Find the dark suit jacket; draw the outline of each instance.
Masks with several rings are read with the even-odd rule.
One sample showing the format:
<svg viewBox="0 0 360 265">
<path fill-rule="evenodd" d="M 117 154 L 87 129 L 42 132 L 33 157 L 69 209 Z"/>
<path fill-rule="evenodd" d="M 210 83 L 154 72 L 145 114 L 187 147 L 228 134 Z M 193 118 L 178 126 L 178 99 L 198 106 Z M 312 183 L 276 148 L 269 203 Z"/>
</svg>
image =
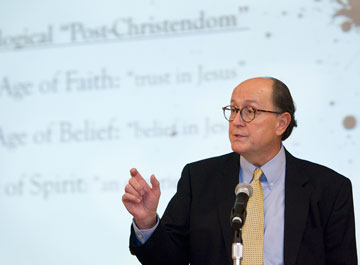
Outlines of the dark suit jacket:
<svg viewBox="0 0 360 265">
<path fill-rule="evenodd" d="M 136 240 L 133 230 L 130 239 L 130 250 L 143 264 L 170 265 L 183 264 L 206 265 L 232 265 L 231 246 L 233 239 L 233 232 L 230 225 L 230 212 L 235 200 L 234 190 L 239 180 L 239 154 L 231 153 L 223 156 L 208 159 L 186 165 L 179 180 L 177 192 L 170 202 L 154 233 L 144 245 L 136 247 Z M 350 180 L 323 166 L 295 158 L 286 151 L 285 206 L 284 249 L 284 261 L 286 265 L 357 264 L 353 202 Z"/>
</svg>

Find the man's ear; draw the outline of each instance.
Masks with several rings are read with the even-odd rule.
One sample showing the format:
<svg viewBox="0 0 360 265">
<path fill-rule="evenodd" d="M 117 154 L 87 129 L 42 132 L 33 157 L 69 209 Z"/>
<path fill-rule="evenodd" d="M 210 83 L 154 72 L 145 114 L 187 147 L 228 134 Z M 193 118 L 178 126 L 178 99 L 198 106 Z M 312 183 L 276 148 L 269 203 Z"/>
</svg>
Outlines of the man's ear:
<svg viewBox="0 0 360 265">
<path fill-rule="evenodd" d="M 277 126 L 276 132 L 278 136 L 281 136 L 285 131 L 289 125 L 291 121 L 291 117 L 290 113 L 286 112 L 283 113 L 278 115 L 277 120 L 278 121 Z"/>
</svg>

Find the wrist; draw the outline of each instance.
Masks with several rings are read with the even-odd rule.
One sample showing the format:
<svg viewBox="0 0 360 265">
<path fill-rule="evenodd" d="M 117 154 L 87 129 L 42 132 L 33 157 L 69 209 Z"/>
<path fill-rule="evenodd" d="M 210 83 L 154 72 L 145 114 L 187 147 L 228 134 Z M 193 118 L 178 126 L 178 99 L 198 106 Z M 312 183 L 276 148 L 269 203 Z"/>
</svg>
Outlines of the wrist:
<svg viewBox="0 0 360 265">
<path fill-rule="evenodd" d="M 138 218 L 134 218 L 135 220 L 136 226 L 141 230 L 151 229 L 152 228 L 156 225 L 157 217 L 156 212 L 155 215 L 152 215 L 148 217 L 139 219 Z"/>
</svg>

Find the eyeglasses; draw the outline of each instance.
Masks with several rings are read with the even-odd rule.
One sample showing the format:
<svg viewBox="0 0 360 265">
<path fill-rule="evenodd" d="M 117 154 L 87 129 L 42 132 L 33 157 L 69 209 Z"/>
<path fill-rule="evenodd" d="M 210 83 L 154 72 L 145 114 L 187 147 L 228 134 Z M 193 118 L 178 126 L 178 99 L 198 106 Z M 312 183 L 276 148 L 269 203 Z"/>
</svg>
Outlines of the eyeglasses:
<svg viewBox="0 0 360 265">
<path fill-rule="evenodd" d="M 257 109 L 251 106 L 246 106 L 240 109 L 236 107 L 228 106 L 222 107 L 225 119 L 231 122 L 235 119 L 237 113 L 240 112 L 241 117 L 244 122 L 248 123 L 254 120 L 257 112 L 264 112 L 277 114 L 281 114 L 280 112 L 265 110 Z"/>
</svg>

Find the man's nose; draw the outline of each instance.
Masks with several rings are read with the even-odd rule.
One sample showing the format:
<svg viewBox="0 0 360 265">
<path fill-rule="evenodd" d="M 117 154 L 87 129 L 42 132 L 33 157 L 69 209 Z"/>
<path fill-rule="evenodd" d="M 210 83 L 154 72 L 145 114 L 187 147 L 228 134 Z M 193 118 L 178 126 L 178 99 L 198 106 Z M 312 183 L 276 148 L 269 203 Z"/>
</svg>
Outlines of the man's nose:
<svg viewBox="0 0 360 265">
<path fill-rule="evenodd" d="M 245 123 L 242 118 L 240 113 L 240 109 L 235 115 L 234 120 L 232 122 L 234 125 L 239 126 L 245 126 Z"/>
</svg>

